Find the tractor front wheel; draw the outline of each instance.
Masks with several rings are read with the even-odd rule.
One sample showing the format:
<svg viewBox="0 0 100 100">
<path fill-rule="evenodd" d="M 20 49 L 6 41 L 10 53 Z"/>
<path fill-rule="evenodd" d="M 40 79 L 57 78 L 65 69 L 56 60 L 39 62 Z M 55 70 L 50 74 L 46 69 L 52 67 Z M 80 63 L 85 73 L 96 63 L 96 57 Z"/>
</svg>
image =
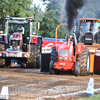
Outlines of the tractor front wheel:
<svg viewBox="0 0 100 100">
<path fill-rule="evenodd" d="M 52 49 L 51 56 L 51 60 L 49 66 L 49 70 L 50 74 L 55 74 L 54 65 L 55 62 L 58 62 L 58 51 L 57 53 L 55 45 Z"/>
<path fill-rule="evenodd" d="M 41 56 L 42 58 L 41 49 L 41 45 L 38 45 L 37 48 L 37 55 L 36 62 L 37 60 L 36 64 L 36 68 L 40 68 L 41 66 L 42 61 L 41 58 L 42 60 Z"/>
<path fill-rule="evenodd" d="M 30 47 L 29 44 L 27 44 L 27 52 L 31 51 L 30 52 L 30 57 L 28 58 L 27 59 L 26 67 L 29 68 L 36 68 L 36 49 L 37 51 L 36 46 L 35 44 L 30 44 Z"/>
<path fill-rule="evenodd" d="M 77 62 L 75 62 L 74 73 L 75 76 L 78 76 L 80 74 L 80 70 L 79 63 Z"/>
<path fill-rule="evenodd" d="M 0 58 L 0 67 L 4 67 L 5 65 L 5 59 Z M 5 51 L 5 44 L 4 43 L 0 43 L 0 51 Z"/>
<path fill-rule="evenodd" d="M 49 66 L 49 70 L 50 74 L 55 74 L 54 67 L 54 62 L 55 61 L 51 60 Z"/>
</svg>

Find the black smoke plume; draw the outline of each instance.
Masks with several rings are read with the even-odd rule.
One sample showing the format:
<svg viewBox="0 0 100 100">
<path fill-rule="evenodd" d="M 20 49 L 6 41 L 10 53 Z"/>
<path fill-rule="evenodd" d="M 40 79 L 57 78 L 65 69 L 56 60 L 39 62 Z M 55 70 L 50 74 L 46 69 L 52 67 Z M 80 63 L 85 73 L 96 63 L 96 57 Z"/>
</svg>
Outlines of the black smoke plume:
<svg viewBox="0 0 100 100">
<path fill-rule="evenodd" d="M 73 27 L 74 22 L 74 18 L 75 20 L 78 16 L 79 9 L 81 9 L 87 1 L 88 0 L 66 0 L 66 4 L 65 8 L 67 16 L 68 29 L 69 33 L 70 33 Z"/>
</svg>

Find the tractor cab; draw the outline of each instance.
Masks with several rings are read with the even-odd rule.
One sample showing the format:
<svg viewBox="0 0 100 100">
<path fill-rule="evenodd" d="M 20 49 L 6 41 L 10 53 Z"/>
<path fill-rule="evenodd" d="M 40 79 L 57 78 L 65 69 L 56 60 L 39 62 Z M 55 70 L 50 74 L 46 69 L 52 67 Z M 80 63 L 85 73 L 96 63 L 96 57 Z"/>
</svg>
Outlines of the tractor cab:
<svg viewBox="0 0 100 100">
<path fill-rule="evenodd" d="M 25 43 L 29 42 L 29 37 L 31 32 L 32 35 L 32 28 L 30 28 L 30 25 L 32 27 L 32 22 L 26 19 L 27 18 L 22 18 L 10 17 L 6 17 L 5 24 L 5 33 L 7 36 L 7 43 L 10 43 L 12 41 L 10 40 L 11 38 L 10 39 L 11 35 L 14 36 L 11 34 L 20 33 L 21 35 L 21 31 L 19 30 L 18 30 L 20 23 L 24 29 L 24 33 L 23 36 L 24 34 L 23 39 L 24 44 Z M 32 20 L 33 20 L 33 19 L 32 18 Z"/>
<path fill-rule="evenodd" d="M 97 34 L 99 30 L 98 29 L 100 20 L 98 19 L 92 19 L 86 18 L 82 18 L 81 20 L 80 18 L 80 23 L 79 24 L 77 37 L 78 43 L 84 43 L 86 45 L 92 45 L 92 44 L 97 42 L 95 41 L 97 41 L 95 37 L 96 37 L 96 33 Z"/>
<path fill-rule="evenodd" d="M 31 18 L 24 18 L 12 17 L 6 16 L 5 19 L 5 27 L 4 25 L 5 30 L 4 31 L 6 37 L 5 41 L 6 39 L 6 47 L 5 49 L 9 50 L 6 48 L 14 49 L 20 49 L 22 51 L 28 51 L 26 50 L 27 48 L 27 43 L 32 42 L 31 36 L 32 38 L 33 36 L 32 37 L 33 30 L 32 26 L 33 27 L 32 23 L 33 25 L 33 21 L 35 21 L 34 18 L 30 17 Z M 21 28 L 23 28 L 23 34 L 22 32 Z"/>
</svg>

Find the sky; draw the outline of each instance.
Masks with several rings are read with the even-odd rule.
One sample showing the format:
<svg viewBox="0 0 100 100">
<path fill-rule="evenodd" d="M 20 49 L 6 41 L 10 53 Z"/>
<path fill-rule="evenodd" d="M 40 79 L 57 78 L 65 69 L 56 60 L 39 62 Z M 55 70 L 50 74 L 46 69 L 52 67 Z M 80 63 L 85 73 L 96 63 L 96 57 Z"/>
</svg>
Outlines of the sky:
<svg viewBox="0 0 100 100">
<path fill-rule="evenodd" d="M 45 11 L 46 5 L 43 5 L 43 2 L 40 0 L 33 0 L 33 6 L 35 3 L 36 6 L 40 5 L 42 11 Z"/>
</svg>

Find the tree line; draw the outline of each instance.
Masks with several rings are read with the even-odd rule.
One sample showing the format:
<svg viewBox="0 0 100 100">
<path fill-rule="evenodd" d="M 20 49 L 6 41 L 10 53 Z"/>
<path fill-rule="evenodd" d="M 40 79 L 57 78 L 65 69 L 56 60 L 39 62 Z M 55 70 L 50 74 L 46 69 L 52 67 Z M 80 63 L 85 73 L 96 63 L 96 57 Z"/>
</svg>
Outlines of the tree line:
<svg viewBox="0 0 100 100">
<path fill-rule="evenodd" d="M 45 4 L 47 5 L 45 11 L 42 11 L 40 6 L 33 5 L 34 0 L 0 0 L 0 19 L 4 18 L 3 17 L 3 12 L 1 11 L 5 10 L 5 12 L 4 16 L 8 15 L 7 14 L 13 17 L 28 17 L 32 16 L 34 17 L 33 11 L 34 12 L 36 12 L 36 14 L 35 18 L 39 21 L 41 26 L 40 29 L 41 30 L 36 30 L 36 23 L 34 23 L 34 27 L 33 31 L 36 32 L 37 35 L 41 35 L 43 37 L 54 38 L 55 36 L 55 32 L 56 28 L 60 23 L 64 23 L 67 22 L 66 14 L 65 9 L 64 10 L 66 0 L 40 0 L 44 2 L 48 1 L 49 2 Z M 84 7 L 83 7 L 79 13 L 78 19 L 79 18 L 84 18 L 82 17 L 89 18 L 100 18 L 99 0 L 88 0 L 88 1 Z M 58 38 L 60 38 L 64 39 L 67 33 L 67 27 L 66 25 L 62 25 L 62 26 L 58 28 Z M 1 24 L 0 26 L 0 31 L 1 29 Z M 1 19 L 0 24 L 2 21 Z"/>
</svg>

